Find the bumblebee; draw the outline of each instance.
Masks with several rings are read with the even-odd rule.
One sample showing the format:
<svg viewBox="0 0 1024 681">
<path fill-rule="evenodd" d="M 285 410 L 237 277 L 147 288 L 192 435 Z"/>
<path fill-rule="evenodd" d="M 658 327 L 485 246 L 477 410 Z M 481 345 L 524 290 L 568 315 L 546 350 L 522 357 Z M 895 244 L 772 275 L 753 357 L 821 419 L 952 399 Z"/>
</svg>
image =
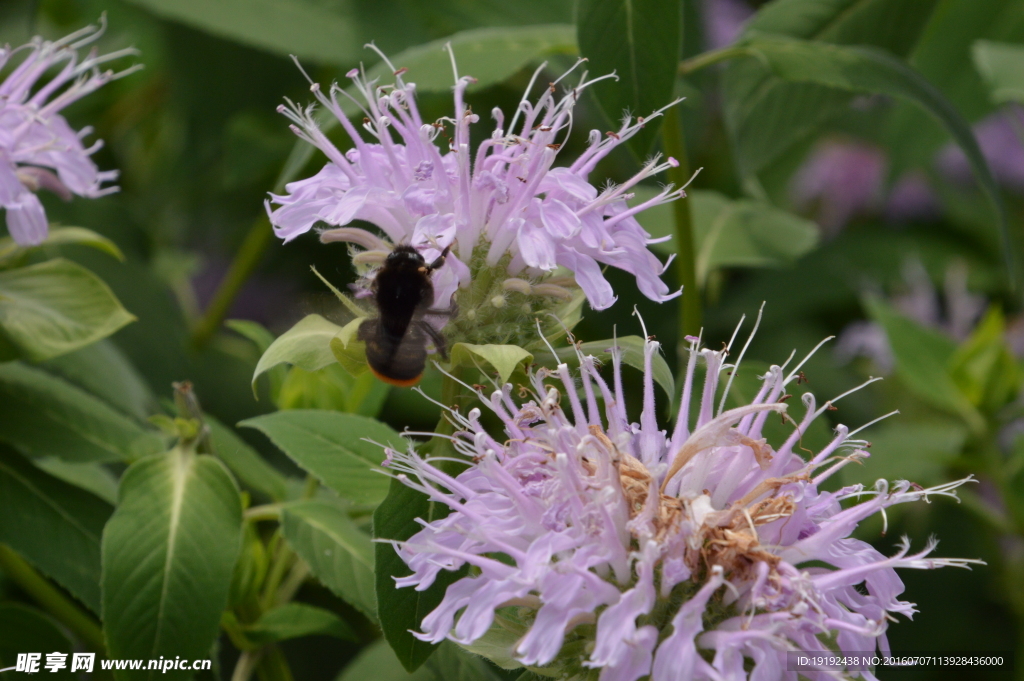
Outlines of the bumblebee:
<svg viewBox="0 0 1024 681">
<path fill-rule="evenodd" d="M 438 353 L 447 361 L 446 343 L 443 336 L 422 317 L 428 314 L 452 314 L 452 309 L 433 310 L 434 290 L 430 275 L 444 263 L 451 246 L 446 247 L 437 259 L 428 264 L 422 255 L 411 245 L 398 245 L 387 257 L 375 276 L 372 286 L 373 300 L 379 312 L 378 317 L 365 320 L 359 326 L 357 338 L 365 343 L 367 362 L 375 376 L 383 382 L 402 387 L 414 386 L 421 378 L 426 364 L 428 340 L 432 341 Z"/>
</svg>

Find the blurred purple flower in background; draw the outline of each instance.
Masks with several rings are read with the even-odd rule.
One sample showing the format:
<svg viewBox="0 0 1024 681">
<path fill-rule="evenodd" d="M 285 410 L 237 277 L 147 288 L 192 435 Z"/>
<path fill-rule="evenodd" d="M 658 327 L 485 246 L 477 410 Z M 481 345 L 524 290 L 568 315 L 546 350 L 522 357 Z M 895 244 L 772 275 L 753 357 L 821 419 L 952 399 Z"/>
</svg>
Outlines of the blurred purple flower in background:
<svg viewBox="0 0 1024 681">
<path fill-rule="evenodd" d="M 936 219 L 942 215 L 942 202 L 921 170 L 904 172 L 889 190 L 885 189 L 888 160 L 882 149 L 864 142 L 844 139 L 829 139 L 818 144 L 791 178 L 790 197 L 796 209 L 809 214 L 820 224 L 826 234 L 834 235 L 854 218 L 879 214 L 894 223 Z M 1024 142 L 1020 139 L 1024 128 L 1024 113 L 1019 106 L 1010 106 L 991 115 L 974 125 L 974 134 L 997 182 L 1011 191 L 1024 192 Z M 936 154 L 934 168 L 941 176 L 959 185 L 972 185 L 975 181 L 971 167 L 959 146 L 949 143 Z"/>
<path fill-rule="evenodd" d="M 924 173 L 920 171 L 910 171 L 903 174 L 892 187 L 885 202 L 884 217 L 890 223 L 906 223 L 918 220 L 934 220 L 940 217 L 942 209 L 939 200 Z"/>
<path fill-rule="evenodd" d="M 441 571 L 470 566 L 469 574 L 449 586 L 441 604 L 422 621 L 420 638 L 437 643 L 447 638 L 508 666 L 517 663 L 560 678 L 588 678 L 599 667 L 601 681 L 632 681 L 650 675 L 651 681 L 775 679 L 784 675 L 787 649 L 829 652 L 888 650 L 885 632 L 894 615 L 912 616 L 914 605 L 897 598 L 904 588 L 895 568 L 967 567 L 973 560 L 929 558 L 935 542 L 912 554 L 905 539 L 891 558 L 851 535 L 860 521 L 894 504 L 952 495 L 964 480 L 925 490 L 905 481 L 824 491 L 819 486 L 845 464 L 870 456 L 853 430 L 838 425 L 833 441 L 808 460 L 794 452 L 810 424 L 844 394 L 819 407 L 810 392 L 801 397 L 807 413 L 777 450 L 761 434 L 767 419 L 787 414 L 786 390 L 799 376 L 803 362 L 789 370 L 772 365 L 751 404 L 725 409 L 735 365 L 725 364 L 728 350 L 701 349 L 697 338 L 690 338 L 690 353 L 677 423 L 671 435 L 657 427 L 652 362 L 660 344 L 646 341 L 643 406 L 639 424 L 629 422 L 622 386 L 620 349 L 614 347 L 612 386 L 598 374 L 595 357 L 579 355 L 581 377 L 576 378 L 565 363 L 531 376 L 533 400 L 514 401 L 510 384 L 479 398 L 504 424 L 506 440 L 492 438 L 481 423 L 481 410 L 449 414 L 459 429 L 453 446 L 474 464 L 454 478 L 441 471 L 429 457 L 389 450 L 387 464 L 402 481 L 452 509 L 447 517 L 429 523 L 396 549 L 413 573 L 396 581 L 400 587 L 428 588 Z M 694 378 L 698 361 L 707 366 L 702 390 Z M 720 380 L 729 375 L 724 395 L 716 395 Z M 699 400 L 691 420 L 691 400 Z"/>
<path fill-rule="evenodd" d="M 98 39 L 105 29 L 105 19 L 97 26 L 89 26 L 54 42 L 38 38 L 16 49 L 0 48 L 0 70 L 11 69 L 0 86 L 0 206 L 5 207 L 8 230 L 16 242 L 23 245 L 34 245 L 46 240 L 48 224 L 44 209 L 35 192 L 46 188 L 67 201 L 74 195 L 94 198 L 117 191 L 117 187 L 100 185 L 117 178 L 117 171 L 99 171 L 89 156 L 103 145 L 99 140 L 86 149 L 81 140 L 93 130 L 87 127 L 76 133 L 59 111 L 109 82 L 141 68 L 138 64 L 119 72 L 99 69 L 106 63 L 137 52 L 133 49 L 126 49 L 99 56 L 94 48 L 81 62 L 77 51 Z M 47 71 L 60 66 L 60 71 L 47 81 Z"/>
<path fill-rule="evenodd" d="M 1009 189 L 1019 192 L 1024 191 L 1024 142 L 1020 139 L 1024 128 L 1024 113 L 1018 105 L 1006 107 L 975 124 L 974 131 L 980 148 L 988 163 L 997 182 Z M 974 182 L 974 176 L 966 157 L 960 148 L 949 143 L 938 155 L 937 166 L 944 175 L 961 184 L 970 184 Z"/>
<path fill-rule="evenodd" d="M 854 217 L 878 209 L 882 201 L 882 188 L 887 165 L 886 156 L 881 149 L 861 142 L 831 139 L 818 144 L 794 175 L 791 182 L 791 197 L 798 210 L 811 214 L 827 234 L 835 235 Z"/>
<path fill-rule="evenodd" d="M 703 20 L 706 49 L 716 49 L 724 47 L 734 42 L 741 32 L 743 23 L 754 14 L 754 10 L 743 0 L 704 0 L 703 5 Z"/>
<path fill-rule="evenodd" d="M 964 262 L 954 262 L 947 267 L 942 290 L 937 289 L 921 262 L 913 257 L 904 262 L 902 273 L 905 285 L 903 290 L 888 297 L 889 304 L 904 315 L 926 327 L 940 331 L 958 343 L 965 341 L 973 331 L 988 303 L 984 296 L 970 292 L 967 287 L 968 270 Z M 857 357 L 867 357 L 873 361 L 879 372 L 890 374 L 894 366 L 894 359 L 885 331 L 878 323 L 871 321 L 859 321 L 851 324 L 841 333 L 835 352 L 840 362 L 847 362 Z M 1020 337 L 1024 318 L 1010 321 L 1006 338 L 1018 356 L 1024 355 Z"/>
<path fill-rule="evenodd" d="M 415 102 L 415 84 L 403 82 L 402 71 L 387 64 L 395 73 L 395 85 L 378 86 L 357 69 L 348 74 L 362 98 L 363 131 L 372 139 L 368 143 L 343 111 L 338 98 L 350 96 L 336 84 L 325 94 L 316 83 L 311 88 L 318 101 L 337 117 L 355 146 L 344 154 L 327 139 L 314 120 L 312 107 L 283 106 L 278 109 L 292 120 L 294 133 L 324 151 L 329 161 L 316 176 L 288 184 L 286 195 L 272 196 L 266 205 L 277 235 L 288 242 L 322 222 L 341 228 L 322 232 L 320 240 L 351 242 L 370 252 L 361 254 L 364 262 L 379 261 L 394 244 L 409 243 L 420 248 L 428 261 L 451 244 L 451 254 L 435 276 L 435 306 L 444 308 L 458 287 L 469 288 L 478 270 L 500 268 L 510 277 L 517 277 L 514 289 L 546 295 L 534 289 L 559 268 L 568 269 L 594 309 L 607 308 L 617 299 L 601 271 L 605 264 L 633 273 L 642 292 L 656 302 L 676 297 L 659 278 L 669 264 L 662 264 L 647 247 L 653 242 L 634 217 L 639 212 L 684 196 L 683 190 L 667 187 L 653 198 L 630 208 L 631 187 L 675 163 L 651 159 L 638 174 L 621 185 L 598 190 L 587 178 L 599 161 L 643 127 L 644 119 L 627 120 L 614 132 L 591 131 L 587 150 L 568 167 L 553 167 L 560 148 L 572 126 L 573 110 L 581 90 L 600 79 L 586 80 L 556 96 L 557 82 L 544 87 L 536 103 L 527 99 L 544 67 L 539 68 L 510 122 L 498 108 L 491 112 L 496 124 L 492 135 L 472 151 L 469 129 L 480 118 L 465 104 L 464 95 L 473 78 L 455 78 L 453 117 L 424 123 Z M 381 230 L 385 238 L 360 228 L 344 228 L 354 220 L 365 220 Z M 435 143 L 443 135 L 443 149 Z"/>
</svg>

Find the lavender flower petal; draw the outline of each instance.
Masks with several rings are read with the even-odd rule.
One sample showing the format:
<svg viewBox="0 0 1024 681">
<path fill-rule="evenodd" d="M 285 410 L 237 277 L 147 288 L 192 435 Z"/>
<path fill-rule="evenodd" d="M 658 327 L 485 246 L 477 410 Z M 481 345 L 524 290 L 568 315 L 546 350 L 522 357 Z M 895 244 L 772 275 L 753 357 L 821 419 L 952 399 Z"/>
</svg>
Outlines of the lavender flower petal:
<svg viewBox="0 0 1024 681">
<path fill-rule="evenodd" d="M 783 676 L 787 650 L 829 651 L 818 635 L 829 634 L 841 651 L 888 650 L 885 631 L 895 616 L 911 617 L 914 604 L 899 599 L 905 588 L 895 569 L 966 567 L 979 561 L 931 558 L 934 541 L 913 555 L 906 540 L 888 557 L 851 535 L 862 520 L 896 504 L 954 495 L 962 480 L 926 489 L 901 481 L 823 491 L 819 486 L 838 469 L 869 454 L 844 425 L 837 427 L 835 439 L 817 454 L 804 459 L 798 444 L 809 426 L 831 403 L 819 408 L 809 392 L 801 398 L 808 412 L 787 440 L 773 448 L 760 434 L 769 414 L 787 412 L 781 394 L 796 380 L 802 363 L 787 372 L 775 365 L 763 376 L 764 386 L 751 403 L 727 411 L 718 392 L 729 349 L 703 350 L 693 338 L 677 427 L 670 437 L 657 426 L 651 359 L 660 346 L 648 339 L 640 423 L 628 422 L 623 407 L 621 350 L 612 348 L 614 379 L 610 387 L 597 372 L 594 358 L 579 356 L 580 379 L 564 364 L 531 375 L 532 400 L 515 403 L 510 385 L 478 398 L 505 424 L 505 439 L 500 443 L 482 427 L 479 409 L 449 415 L 458 428 L 454 448 L 476 463 L 453 479 L 414 452 L 388 451 L 389 468 L 406 483 L 453 509 L 447 517 L 431 522 L 397 549 L 413 573 L 396 581 L 400 587 L 427 588 L 441 571 L 472 565 L 471 574 L 450 585 L 440 606 L 423 620 L 421 637 L 436 643 L 446 637 L 468 647 L 487 639 L 502 608 L 514 608 L 525 632 L 509 652 L 524 665 L 554 676 L 586 674 L 589 667 L 604 681 L 770 680 Z M 689 416 L 696 361 L 704 361 L 708 374 L 694 419 Z M 593 399 L 603 395 L 603 415 Z"/>
<path fill-rule="evenodd" d="M 559 267 L 569 269 L 595 309 L 607 308 L 616 300 L 600 269 L 605 264 L 633 273 L 644 295 L 661 302 L 675 296 L 659 278 L 665 267 L 648 248 L 649 236 L 633 218 L 638 209 L 628 207 L 629 187 L 669 167 L 655 159 L 622 186 L 598 190 L 587 177 L 599 160 L 639 131 L 645 120 L 626 118 L 618 130 L 603 135 L 593 130 L 587 150 L 569 167 L 554 167 L 580 92 L 595 81 L 583 79 L 559 96 L 555 85 L 543 89 L 535 102 L 528 99 L 543 66 L 538 70 L 514 117 L 508 123 L 500 111 L 492 112 L 496 123 L 493 134 L 474 150 L 469 147 L 469 128 L 480 119 L 467 108 L 463 96 L 472 79 L 455 77 L 454 117 L 424 124 L 416 104 L 415 84 L 405 82 L 397 69 L 394 84 L 384 87 L 368 82 L 359 70 L 351 71 L 352 87 L 360 93 L 366 121 L 361 132 L 344 116 L 339 99 L 349 94 L 334 84 L 325 93 L 316 83 L 310 88 L 321 106 L 336 116 L 355 146 L 344 155 L 319 129 L 311 110 L 291 103 L 278 109 L 292 121 L 295 133 L 324 152 L 329 162 L 316 176 L 287 185 L 285 195 L 270 195 L 267 209 L 276 234 L 286 242 L 312 229 L 319 221 L 340 228 L 358 219 L 371 223 L 392 243 L 451 245 L 452 258 L 433 275 L 439 279 L 457 261 L 495 267 L 504 259 L 507 275 L 539 284 Z M 642 208 L 670 202 L 685 194 L 669 187 Z M 435 143 L 442 129 L 452 133 L 444 150 Z M 474 277 L 459 274 L 459 288 L 469 287 Z M 646 120 L 662 115 L 663 109 L 650 114 Z"/>
<path fill-rule="evenodd" d="M 99 141 L 86 149 L 82 141 L 92 128 L 76 132 L 60 114 L 61 110 L 107 83 L 134 71 L 137 66 L 118 72 L 102 68 L 106 63 L 134 53 L 131 49 L 98 56 L 94 49 L 81 61 L 78 50 L 99 38 L 106 26 L 103 19 L 99 27 L 90 26 L 53 43 L 39 38 L 16 49 L 0 48 L 0 70 L 16 64 L 0 85 L 0 205 L 5 209 L 8 228 L 15 241 L 23 245 L 37 245 L 46 239 L 48 224 L 43 206 L 33 192 L 45 188 L 68 200 L 72 194 L 93 198 L 117 191 L 115 186 L 103 186 L 117 177 L 116 171 L 99 171 L 90 156 L 103 145 Z M 57 65 L 63 68 L 47 81 L 45 74 Z"/>
</svg>

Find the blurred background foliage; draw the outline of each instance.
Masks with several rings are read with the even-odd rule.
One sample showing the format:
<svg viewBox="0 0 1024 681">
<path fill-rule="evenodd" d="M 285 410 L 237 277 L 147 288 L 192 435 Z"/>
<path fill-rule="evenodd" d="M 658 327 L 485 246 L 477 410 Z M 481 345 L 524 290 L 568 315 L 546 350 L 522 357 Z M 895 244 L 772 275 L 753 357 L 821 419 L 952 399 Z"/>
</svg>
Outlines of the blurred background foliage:
<svg viewBox="0 0 1024 681">
<path fill-rule="evenodd" d="M 703 168 L 687 201 L 694 220 L 705 343 L 715 347 L 728 340 L 739 317 L 766 309 L 738 387 L 756 371 L 836 335 L 805 367 L 809 387 L 822 399 L 843 393 L 873 375 L 888 378 L 846 398 L 828 418 L 856 427 L 896 408 L 902 412 L 867 431 L 873 457 L 843 471 L 844 484 L 905 477 L 926 486 L 974 473 L 983 479 L 959 505 L 940 503 L 898 509 L 861 533 L 887 554 L 903 532 L 918 546 L 935 533 L 942 555 L 984 558 L 987 568 L 902 573 L 921 617 L 889 629 L 893 651 L 1020 651 L 1024 637 L 1024 409 L 1020 394 L 1024 333 L 1020 291 L 1012 289 L 992 207 L 948 131 L 920 107 L 897 97 L 781 79 L 756 59 L 743 59 L 673 77 L 690 168 Z M 116 243 L 125 259 L 79 245 L 46 247 L 36 257 L 59 254 L 96 272 L 137 320 L 99 343 L 0 378 L 7 417 L 0 414 L 0 437 L 27 455 L 47 451 L 16 433 L 29 387 L 51 378 L 82 387 L 137 423 L 162 408 L 174 381 L 191 380 L 208 416 L 228 425 L 279 409 L 315 408 L 376 415 L 396 429 L 431 430 L 437 410 L 413 392 L 353 379 L 336 365 L 314 372 L 280 368 L 257 384 L 260 400 L 254 400 L 249 380 L 268 341 L 311 312 L 335 312 L 311 265 L 339 288 L 354 280 L 346 250 L 305 238 L 283 247 L 270 242 L 263 202 L 297 147 L 283 117 L 275 112 L 283 97 L 308 102 L 308 85 L 288 55 L 296 55 L 315 82 L 331 82 L 362 61 L 378 62 L 362 44 L 372 41 L 389 55 L 466 30 L 554 24 L 539 46 L 496 66 L 467 42 L 459 69 L 482 80 L 470 93 L 474 110 L 514 109 L 535 65 L 544 57 L 555 75 L 575 61 L 574 6 L 570 0 L 376 0 L 7 0 L 0 4 L 0 41 L 17 45 L 38 34 L 54 39 L 107 14 L 103 51 L 135 45 L 145 70 L 105 87 L 66 112 L 75 128 L 91 123 L 106 146 L 93 157 L 102 169 L 119 168 L 121 192 L 96 201 L 43 199 L 52 222 L 90 228 Z M 852 0 L 820 22 L 793 23 L 789 1 L 700 0 L 683 4 L 683 59 L 726 47 L 742 36 L 777 34 L 839 45 L 870 46 L 907 60 L 972 127 L 1007 210 L 1013 261 L 1024 238 L 1024 1 L 1015 0 Z M 281 645 L 297 679 L 407 679 L 368 618 L 321 586 L 306 582 L 298 599 L 340 613 L 353 626 L 346 642 L 313 635 Z M 605 313 L 586 312 L 575 334 L 585 342 L 638 331 L 634 305 L 663 345 L 669 366 L 677 371 L 677 304 L 661 307 L 641 297 L 627 274 L 607 272 L 620 301 Z M 120 464 L 88 468 L 45 459 L 39 466 L 112 504 Z M 447 74 L 412 72 L 426 121 L 450 114 Z M 622 104 L 587 98 L 581 107 L 564 158 L 583 148 L 586 130 L 611 128 L 605 112 Z M 296 479 L 300 470 L 256 429 L 224 429 L 229 437 Z M 592 176 L 621 182 L 659 142 L 653 130 L 640 149 L 618 149 Z M 220 316 L 208 311 L 240 252 L 254 265 Z M 661 207 L 641 219 L 654 235 L 674 234 L 672 207 Z M 882 671 L 880 678 L 947 678 L 948 669 Z M 957 670 L 958 678 L 1006 679 L 1006 668 Z M 32 602 L 23 590 L 0 576 L 4 602 Z M 239 653 L 222 636 L 219 661 L 229 671 Z M 465 669 L 466 678 L 497 678 L 498 671 Z M 662 257 L 676 250 L 670 241 L 657 247 Z M 424 386 L 436 392 L 440 383 L 428 374 Z M 220 325 L 221 318 L 259 323 Z M 435 676 L 428 664 L 414 678 Z"/>
</svg>

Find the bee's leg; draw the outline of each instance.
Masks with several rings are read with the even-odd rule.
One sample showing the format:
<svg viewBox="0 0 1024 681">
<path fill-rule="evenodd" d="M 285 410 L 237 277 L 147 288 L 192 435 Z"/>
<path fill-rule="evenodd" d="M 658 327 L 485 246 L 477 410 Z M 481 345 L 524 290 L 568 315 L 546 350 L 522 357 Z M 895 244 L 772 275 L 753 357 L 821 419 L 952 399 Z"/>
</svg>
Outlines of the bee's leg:
<svg viewBox="0 0 1024 681">
<path fill-rule="evenodd" d="M 449 244 L 434 261 L 427 266 L 428 272 L 435 270 L 439 268 L 444 264 L 446 257 L 450 251 L 451 247 L 451 244 Z"/>
<path fill-rule="evenodd" d="M 443 335 L 426 321 L 420 320 L 415 323 L 431 340 L 434 344 L 437 351 L 444 360 L 448 360 L 446 341 Z"/>
</svg>

